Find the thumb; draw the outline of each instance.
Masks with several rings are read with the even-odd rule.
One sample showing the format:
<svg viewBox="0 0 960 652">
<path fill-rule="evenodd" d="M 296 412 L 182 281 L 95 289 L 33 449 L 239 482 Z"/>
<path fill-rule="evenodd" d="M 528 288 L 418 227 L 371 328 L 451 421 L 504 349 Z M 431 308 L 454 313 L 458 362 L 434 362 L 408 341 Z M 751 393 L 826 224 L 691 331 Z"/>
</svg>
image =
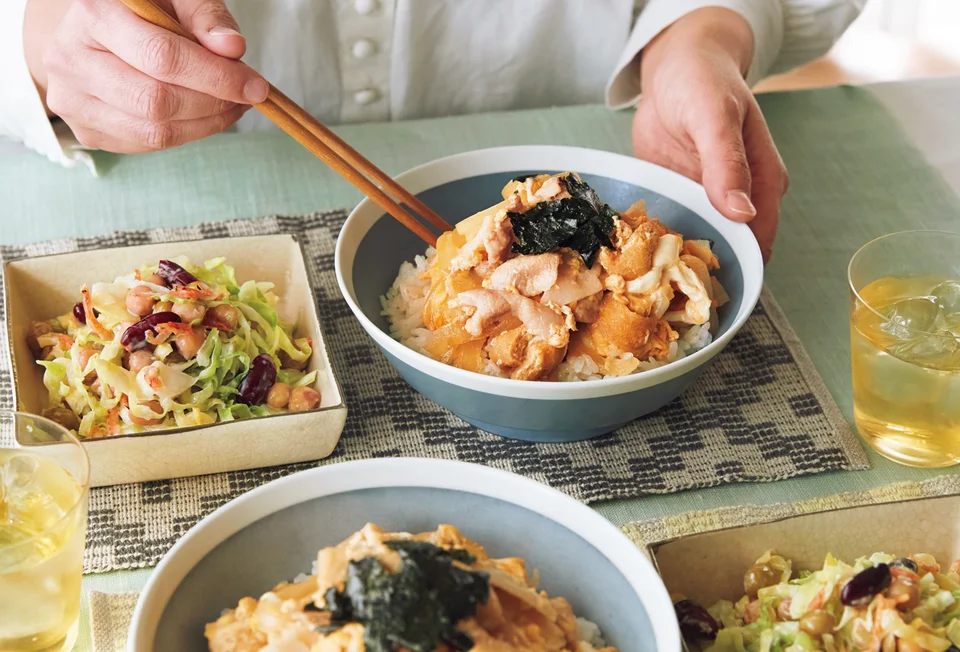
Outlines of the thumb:
<svg viewBox="0 0 960 652">
<path fill-rule="evenodd" d="M 758 213 L 751 200 L 751 173 L 743 141 L 743 122 L 746 108 L 736 101 L 729 101 L 718 117 L 715 111 L 702 112 L 695 121 L 695 128 L 689 131 L 700 158 L 703 184 L 711 202 L 717 210 L 727 218 L 737 222 L 750 222 Z"/>
<path fill-rule="evenodd" d="M 246 52 L 246 38 L 241 34 L 237 23 L 222 0 L 171 0 L 178 19 L 185 29 L 195 35 L 204 47 L 214 53 L 227 58 L 238 59 Z"/>
</svg>

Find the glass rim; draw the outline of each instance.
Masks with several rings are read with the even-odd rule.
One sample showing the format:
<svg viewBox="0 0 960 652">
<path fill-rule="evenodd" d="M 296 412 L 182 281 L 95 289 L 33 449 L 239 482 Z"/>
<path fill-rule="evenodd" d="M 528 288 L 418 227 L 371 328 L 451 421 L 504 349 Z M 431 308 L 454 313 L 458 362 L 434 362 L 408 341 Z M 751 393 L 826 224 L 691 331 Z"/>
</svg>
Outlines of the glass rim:
<svg viewBox="0 0 960 652">
<path fill-rule="evenodd" d="M 908 235 L 933 235 L 948 236 L 952 238 L 960 238 L 960 232 L 956 232 L 934 229 L 916 229 L 895 232 L 876 237 L 859 247 L 851 257 L 847 269 L 847 284 L 859 304 L 864 306 L 877 317 L 884 320 L 888 318 L 863 298 L 859 291 L 854 285 L 852 277 L 852 269 L 854 264 L 867 248 L 885 239 Z M 960 341 L 960 336 L 953 335 L 949 336 L 938 332 L 932 332 L 904 326 L 910 332 L 918 334 L 944 338 L 949 337 Z"/>
<path fill-rule="evenodd" d="M 0 408 L 0 415 L 12 416 L 15 424 L 17 417 L 25 417 L 39 420 L 54 426 L 65 434 L 68 439 L 64 442 L 76 447 L 81 453 L 83 473 L 85 477 L 80 483 L 81 491 L 75 503 L 54 523 L 44 528 L 36 534 L 28 538 L 5 547 L 9 549 L 22 546 L 33 542 L 38 538 L 49 532 L 58 528 L 70 518 L 74 516 L 77 510 L 86 503 L 90 490 L 90 473 L 91 469 L 89 455 L 78 438 L 69 430 L 62 425 L 48 418 L 38 415 L 20 411 Z"/>
</svg>

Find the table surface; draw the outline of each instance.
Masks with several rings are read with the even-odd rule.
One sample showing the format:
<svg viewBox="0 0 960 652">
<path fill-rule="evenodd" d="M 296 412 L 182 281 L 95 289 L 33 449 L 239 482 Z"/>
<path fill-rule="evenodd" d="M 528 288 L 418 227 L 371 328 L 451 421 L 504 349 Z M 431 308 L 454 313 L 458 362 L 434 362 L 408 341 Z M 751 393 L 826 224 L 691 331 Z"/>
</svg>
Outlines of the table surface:
<svg viewBox="0 0 960 652">
<path fill-rule="evenodd" d="M 846 417 L 852 420 L 847 331 L 846 264 L 857 247 L 879 235 L 908 228 L 958 228 L 960 184 L 960 132 L 952 121 L 960 105 L 960 78 L 943 78 L 869 86 L 761 95 L 760 101 L 795 183 L 784 204 L 779 239 L 765 278 Z M 273 214 L 297 214 L 355 205 L 360 194 L 283 134 L 226 134 L 170 151 L 131 157 L 97 154 L 102 177 L 94 179 L 85 169 L 63 170 L 11 143 L 0 143 L 0 244 L 18 244 L 65 237 L 103 235 L 115 230 L 181 225 Z M 390 174 L 444 155 L 483 147 L 514 144 L 563 144 L 630 153 L 630 113 L 613 113 L 598 107 L 575 107 L 397 123 L 344 126 L 335 131 Z M 871 453 L 871 470 L 814 475 L 768 484 L 741 484 L 599 504 L 595 509 L 617 524 L 698 509 L 750 503 L 765 504 L 790 501 L 960 472 L 960 468 L 932 471 L 900 467 Z M 805 128 L 819 134 L 845 133 L 869 110 L 890 113 L 903 131 L 902 147 L 873 152 L 869 146 L 845 151 L 842 137 L 803 138 Z M 925 161 L 941 173 L 935 193 L 920 182 L 894 197 L 872 192 L 883 185 L 883 174 L 908 175 Z M 84 588 L 108 591 L 139 590 L 151 571 L 147 569 L 85 577 Z M 820 193 L 809 185 L 825 168 L 840 181 Z M 89 649 L 88 622 L 84 614 L 78 651 Z M 871 126 L 870 116 L 863 116 L 863 130 Z M 861 215 L 858 220 L 843 221 L 847 214 Z M 864 102 L 864 93 L 880 101 Z"/>
</svg>

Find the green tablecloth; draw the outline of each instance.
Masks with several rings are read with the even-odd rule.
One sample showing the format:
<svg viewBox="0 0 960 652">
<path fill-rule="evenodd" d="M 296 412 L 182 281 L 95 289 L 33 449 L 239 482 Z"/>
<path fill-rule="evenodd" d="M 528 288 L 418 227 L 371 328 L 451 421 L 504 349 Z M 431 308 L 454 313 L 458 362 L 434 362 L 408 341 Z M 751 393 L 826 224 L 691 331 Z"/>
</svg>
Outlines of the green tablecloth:
<svg viewBox="0 0 960 652">
<path fill-rule="evenodd" d="M 848 420 L 852 415 L 849 374 L 846 265 L 855 248 L 878 235 L 907 228 L 957 228 L 960 201 L 881 103 L 866 88 L 842 88 L 764 95 L 759 99 L 791 175 L 791 190 L 784 202 L 780 235 L 766 279 Z M 283 134 L 223 135 L 172 151 L 132 157 L 98 154 L 102 178 L 93 179 L 85 169 L 63 170 L 15 146 L 0 146 L 0 243 L 22 243 L 61 237 L 103 234 L 118 229 L 178 225 L 279 213 L 295 214 L 356 204 L 360 194 Z M 481 147 L 515 144 L 566 144 L 630 153 L 630 113 L 611 113 L 600 107 L 579 107 L 338 128 L 338 133 L 390 174 L 440 156 Z M 956 469 L 936 472 L 902 468 L 871 454 L 871 471 L 817 475 L 765 485 L 738 485 L 600 504 L 596 509 L 616 523 L 726 505 L 781 502 L 960 472 Z M 151 571 L 141 570 L 86 577 L 85 588 L 111 591 L 139 589 Z M 940 96 L 960 99 L 959 78 Z M 86 615 L 78 650 L 89 649 Z M 895 90 L 907 95 L 922 87 L 905 84 Z"/>
</svg>

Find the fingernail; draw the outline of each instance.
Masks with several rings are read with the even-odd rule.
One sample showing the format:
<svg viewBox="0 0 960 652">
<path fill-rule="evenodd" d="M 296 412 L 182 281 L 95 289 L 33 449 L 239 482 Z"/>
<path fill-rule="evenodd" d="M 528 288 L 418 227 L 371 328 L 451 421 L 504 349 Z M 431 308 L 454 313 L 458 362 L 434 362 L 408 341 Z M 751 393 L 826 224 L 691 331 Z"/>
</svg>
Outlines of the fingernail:
<svg viewBox="0 0 960 652">
<path fill-rule="evenodd" d="M 268 84 L 263 79 L 257 78 L 247 82 L 244 88 L 244 98 L 252 104 L 257 104 L 263 102 L 267 97 L 269 90 Z"/>
<path fill-rule="evenodd" d="M 232 28 L 224 26 L 216 26 L 211 28 L 208 33 L 213 36 L 243 36 L 240 32 Z"/>
<path fill-rule="evenodd" d="M 728 207 L 735 213 L 752 217 L 756 216 L 756 209 L 747 194 L 741 190 L 734 190 L 727 193 L 726 198 Z"/>
</svg>

